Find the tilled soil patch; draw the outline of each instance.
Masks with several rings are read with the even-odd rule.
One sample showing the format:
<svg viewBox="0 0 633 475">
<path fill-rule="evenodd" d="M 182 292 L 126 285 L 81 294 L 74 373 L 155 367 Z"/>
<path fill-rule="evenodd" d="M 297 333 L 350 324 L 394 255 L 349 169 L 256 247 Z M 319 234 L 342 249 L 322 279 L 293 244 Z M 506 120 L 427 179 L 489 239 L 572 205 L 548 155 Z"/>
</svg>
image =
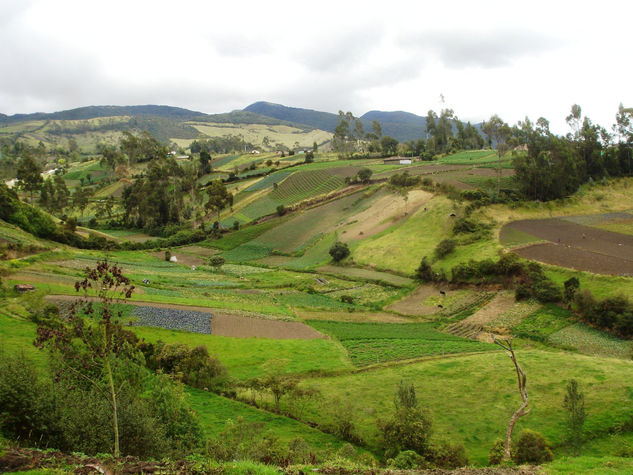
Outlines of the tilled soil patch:
<svg viewBox="0 0 633 475">
<path fill-rule="evenodd" d="M 627 275 L 633 275 L 633 236 L 603 230 L 578 224 L 564 219 L 553 218 L 537 220 L 522 220 L 507 224 L 504 228 L 514 229 L 551 242 L 551 244 L 537 244 L 514 251 L 521 256 L 550 264 L 604 274 Z"/>
<path fill-rule="evenodd" d="M 620 257 L 606 255 L 577 248 L 558 245 L 551 243 L 538 244 L 515 250 L 514 252 L 522 257 L 552 265 L 580 270 L 587 271 L 599 274 L 633 276 L 633 261 Z"/>
</svg>

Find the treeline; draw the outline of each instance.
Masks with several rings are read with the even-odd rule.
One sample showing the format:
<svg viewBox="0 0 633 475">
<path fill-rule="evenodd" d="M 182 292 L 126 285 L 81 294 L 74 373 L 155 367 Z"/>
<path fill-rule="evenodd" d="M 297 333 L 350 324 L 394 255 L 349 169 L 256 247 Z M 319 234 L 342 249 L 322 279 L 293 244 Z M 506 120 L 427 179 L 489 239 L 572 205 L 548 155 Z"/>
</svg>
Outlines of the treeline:
<svg viewBox="0 0 633 475">
<path fill-rule="evenodd" d="M 206 139 L 198 139 L 193 141 L 190 145 L 190 152 L 196 154 L 202 151 L 209 153 L 216 153 L 221 154 L 233 152 L 239 152 L 256 148 L 252 143 L 245 141 L 243 137 L 229 134 L 221 137 L 214 137 Z"/>
<path fill-rule="evenodd" d="M 339 111 L 339 122 L 335 129 L 332 141 L 333 149 L 342 156 L 357 156 L 361 157 L 368 154 L 376 154 L 384 156 L 400 155 L 405 156 L 418 156 L 425 160 L 431 160 L 435 155 L 452 153 L 462 150 L 481 149 L 485 143 L 484 138 L 478 129 L 469 122 L 463 124 L 451 109 L 442 109 L 439 115 L 432 110 L 427 113 L 425 129 L 420 131 L 426 138 L 401 142 L 391 136 L 383 135 L 382 125 L 376 120 L 373 121 L 371 131 L 365 131 L 362 120 L 356 117 L 350 112 Z"/>
<path fill-rule="evenodd" d="M 527 148 L 527 153 L 518 155 L 512 160 L 516 175 L 515 179 L 521 193 L 525 198 L 545 201 L 569 196 L 577 190 L 581 184 L 595 181 L 610 177 L 633 176 L 633 110 L 619 106 L 612 134 L 583 115 L 580 106 L 574 104 L 567 119 L 571 132 L 563 137 L 554 135 L 549 129 L 549 121 L 540 117 L 535 124 L 526 118 L 510 129 L 505 124 L 505 131 L 501 130 L 500 143 Z"/>
</svg>

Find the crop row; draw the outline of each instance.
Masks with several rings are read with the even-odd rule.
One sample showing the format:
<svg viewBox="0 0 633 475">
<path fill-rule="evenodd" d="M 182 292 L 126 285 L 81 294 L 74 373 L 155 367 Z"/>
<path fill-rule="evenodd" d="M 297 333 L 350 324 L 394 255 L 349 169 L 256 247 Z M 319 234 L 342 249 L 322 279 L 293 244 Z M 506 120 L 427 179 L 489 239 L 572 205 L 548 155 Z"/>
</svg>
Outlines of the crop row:
<svg viewBox="0 0 633 475">
<path fill-rule="evenodd" d="M 267 176 L 261 180 L 253 184 L 246 189 L 247 192 L 263 190 L 263 189 L 271 187 L 276 183 L 278 184 L 282 181 L 287 177 L 293 173 L 290 171 L 278 171 Z"/>
<path fill-rule="evenodd" d="M 440 332 L 435 328 L 435 324 L 431 322 L 417 323 L 365 323 L 345 322 L 323 321 L 310 321 L 309 324 L 318 330 L 334 336 L 341 341 L 349 340 L 368 339 L 402 339 L 425 340 L 462 341 L 464 339 Z"/>
</svg>

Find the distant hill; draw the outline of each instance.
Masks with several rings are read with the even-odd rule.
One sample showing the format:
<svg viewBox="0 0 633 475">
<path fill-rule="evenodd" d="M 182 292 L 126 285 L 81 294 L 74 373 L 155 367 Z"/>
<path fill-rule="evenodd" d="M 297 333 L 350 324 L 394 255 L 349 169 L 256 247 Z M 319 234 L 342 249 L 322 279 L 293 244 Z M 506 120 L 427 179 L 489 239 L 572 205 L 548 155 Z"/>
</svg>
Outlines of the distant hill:
<svg viewBox="0 0 633 475">
<path fill-rule="evenodd" d="M 89 106 L 68 110 L 51 113 L 16 114 L 10 116 L 0 115 L 0 119 L 4 116 L 9 123 L 37 120 L 84 120 L 103 117 L 128 116 L 152 116 L 170 119 L 185 120 L 190 120 L 197 117 L 206 115 L 204 113 L 176 107 L 160 105 L 140 105 L 138 106 Z"/>
<path fill-rule="evenodd" d="M 282 125 L 311 130 L 318 128 L 310 125 L 297 123 L 245 110 L 236 110 L 228 113 L 205 115 L 192 119 L 200 122 L 219 123 L 242 124 Z"/>
<path fill-rule="evenodd" d="M 245 107 L 244 111 L 262 115 L 293 123 L 297 125 L 303 125 L 331 132 L 333 132 L 339 121 L 338 115 L 330 113 L 317 111 L 309 109 L 297 108 L 266 102 L 257 102 Z"/>
<path fill-rule="evenodd" d="M 372 122 L 376 120 L 381 124 L 383 135 L 387 135 L 395 138 L 400 141 L 407 141 L 425 137 L 426 125 L 426 118 L 408 112 L 400 111 L 389 112 L 381 111 L 369 111 L 361 117 L 365 125 L 366 131 L 370 131 Z"/>
<path fill-rule="evenodd" d="M 339 121 L 338 114 L 317 111 L 309 109 L 296 108 L 268 102 L 257 102 L 248 106 L 244 110 L 290 122 L 301 124 L 328 131 L 333 132 Z M 411 113 L 399 111 L 395 112 L 370 111 L 361 117 L 366 132 L 370 132 L 373 119 L 378 121 L 382 124 L 383 135 L 389 135 L 400 141 L 412 140 L 423 137 L 426 124 L 426 119 Z"/>
</svg>

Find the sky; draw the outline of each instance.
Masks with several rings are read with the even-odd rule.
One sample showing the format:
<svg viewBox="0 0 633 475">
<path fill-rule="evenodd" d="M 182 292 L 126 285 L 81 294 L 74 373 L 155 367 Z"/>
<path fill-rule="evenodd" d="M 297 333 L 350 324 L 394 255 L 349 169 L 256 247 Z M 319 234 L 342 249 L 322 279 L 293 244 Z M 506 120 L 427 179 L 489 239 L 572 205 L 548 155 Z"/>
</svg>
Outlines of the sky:
<svg viewBox="0 0 633 475">
<path fill-rule="evenodd" d="M 608 0 L 594 1 L 422 1 L 280 1 L 106 0 L 0 0 L 0 112 L 7 114 L 56 111 L 91 105 L 165 104 L 210 113 L 230 112 L 260 100 L 331 112 L 350 111 L 357 117 L 370 110 L 402 110 L 425 116 L 429 109 L 451 108 L 460 119 L 478 122 L 497 114 L 511 125 L 525 118 L 547 117 L 555 133 L 567 133 L 565 118 L 575 102 L 593 122 L 610 129 L 619 105 L 633 106 L 630 22 L 633 2 Z"/>
</svg>

